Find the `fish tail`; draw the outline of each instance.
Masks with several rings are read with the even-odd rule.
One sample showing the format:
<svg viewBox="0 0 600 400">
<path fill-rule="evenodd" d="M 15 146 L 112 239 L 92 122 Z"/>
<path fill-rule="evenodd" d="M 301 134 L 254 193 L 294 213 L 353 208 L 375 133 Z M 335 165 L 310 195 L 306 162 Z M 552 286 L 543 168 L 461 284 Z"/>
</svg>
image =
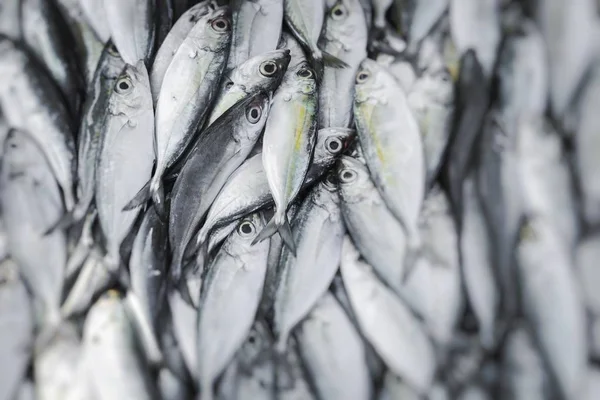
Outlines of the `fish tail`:
<svg viewBox="0 0 600 400">
<path fill-rule="evenodd" d="M 150 189 L 150 181 L 144 185 L 136 195 L 123 207 L 123 211 L 127 211 L 132 210 L 142 205 L 147 202 L 151 198 Z"/>
<path fill-rule="evenodd" d="M 275 232 L 279 232 L 282 239 L 286 245 L 295 256 L 296 254 L 296 248 L 291 229 L 289 221 L 287 215 L 283 214 L 283 223 L 277 223 L 277 216 L 276 214 L 256 237 L 251 244 L 253 245 L 271 237 Z"/>
<path fill-rule="evenodd" d="M 192 258 L 204 247 L 207 249 L 208 245 L 205 235 L 198 233 L 193 241 L 188 244 L 185 249 L 183 259 L 188 260 Z"/>
<path fill-rule="evenodd" d="M 307 52 L 307 57 L 310 64 L 314 70 L 316 77 L 318 82 L 321 82 L 324 72 L 324 64 L 323 55 L 322 51 L 317 48 L 313 53 Z"/>
<path fill-rule="evenodd" d="M 167 213 L 165 204 L 164 189 L 162 181 L 162 178 L 158 177 L 158 179 L 151 185 L 150 190 L 151 196 L 157 213 L 161 220 L 166 221 L 167 219 Z"/>
<path fill-rule="evenodd" d="M 287 246 L 294 256 L 296 256 L 296 245 L 292 233 L 291 227 L 288 219 L 287 214 L 284 214 L 284 220 L 283 225 L 279 226 L 278 231 L 282 239 L 286 246 Z"/>
<path fill-rule="evenodd" d="M 163 363 L 163 357 L 162 352 L 149 317 L 144 311 L 139 298 L 129 289 L 125 298 L 126 308 L 129 314 L 140 339 L 147 360 L 151 365 L 158 366 Z"/>
<path fill-rule="evenodd" d="M 330 67 L 338 69 L 345 68 L 349 67 L 349 65 L 345 62 L 337 57 L 327 52 L 323 51 L 322 52 L 322 61 L 324 65 Z"/>
</svg>

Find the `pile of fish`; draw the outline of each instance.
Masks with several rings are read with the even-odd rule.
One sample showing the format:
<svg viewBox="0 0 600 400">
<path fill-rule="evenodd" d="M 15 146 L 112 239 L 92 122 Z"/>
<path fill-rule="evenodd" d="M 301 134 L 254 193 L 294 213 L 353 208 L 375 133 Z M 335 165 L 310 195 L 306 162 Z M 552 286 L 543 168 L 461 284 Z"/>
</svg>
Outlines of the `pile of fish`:
<svg viewBox="0 0 600 400">
<path fill-rule="evenodd" d="M 0 400 L 231 399 L 445 400 L 532 399 L 600 400 L 600 152 L 600 17 L 596 0 L 1 0 L 0 17 Z"/>
</svg>

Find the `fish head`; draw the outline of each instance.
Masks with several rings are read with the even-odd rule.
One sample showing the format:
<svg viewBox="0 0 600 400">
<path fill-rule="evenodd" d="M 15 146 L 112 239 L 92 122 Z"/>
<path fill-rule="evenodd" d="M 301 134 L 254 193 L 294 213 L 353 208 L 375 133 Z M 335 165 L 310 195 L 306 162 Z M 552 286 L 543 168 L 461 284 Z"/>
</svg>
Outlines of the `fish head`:
<svg viewBox="0 0 600 400">
<path fill-rule="evenodd" d="M 428 70 L 414 82 L 410 92 L 409 97 L 416 93 L 428 101 L 444 106 L 451 107 L 454 102 L 454 83 L 450 72 L 445 66 L 435 70 Z"/>
<path fill-rule="evenodd" d="M 347 156 L 342 156 L 339 161 L 337 170 L 337 174 L 340 190 L 349 196 L 363 196 L 372 184 L 370 180 L 369 172 L 366 166 L 360 161 L 355 158 Z"/>
<path fill-rule="evenodd" d="M 289 70 L 284 79 L 286 82 L 288 87 L 292 92 L 307 95 L 311 95 L 316 93 L 317 85 L 315 71 L 310 66 L 308 62 L 304 61 Z"/>
<path fill-rule="evenodd" d="M 243 116 L 240 116 L 233 131 L 234 139 L 239 142 L 246 142 L 255 143 L 263 130 L 269 113 L 270 101 L 270 95 L 265 92 L 259 92 L 244 104 Z"/>
<path fill-rule="evenodd" d="M 209 8 L 207 13 L 201 16 L 199 20 L 187 36 L 199 45 L 202 49 L 217 52 L 225 51 L 228 47 L 231 40 L 232 27 L 231 12 L 229 6 L 222 6 L 214 9 Z"/>
<path fill-rule="evenodd" d="M 99 64 L 102 63 L 108 65 L 108 68 L 104 68 L 105 73 L 107 71 L 111 71 L 118 70 L 117 74 L 121 72 L 125 64 L 122 58 L 112 40 L 110 40 L 105 44 Z M 109 77 L 115 79 L 119 76 Z"/>
<path fill-rule="evenodd" d="M 313 159 L 313 163 L 319 165 L 328 165 L 330 164 L 347 149 L 355 134 L 355 130 L 348 128 L 342 128 L 333 127 L 320 129 L 317 134 L 317 141 L 315 147 Z"/>
<path fill-rule="evenodd" d="M 229 248 L 228 252 L 233 255 L 236 254 L 244 254 L 263 251 L 265 246 L 268 248 L 270 241 L 266 240 L 252 245 L 253 241 L 266 225 L 262 212 L 257 212 L 243 218 L 232 233 L 226 244 Z"/>
<path fill-rule="evenodd" d="M 279 49 L 252 57 L 241 64 L 231 74 L 231 82 L 235 85 L 239 86 L 247 93 L 258 89 L 267 90 L 273 90 L 280 84 L 291 58 L 289 49 Z"/>
<path fill-rule="evenodd" d="M 111 111 L 114 115 L 123 114 L 130 118 L 138 114 L 152 108 L 152 98 L 150 94 L 150 86 L 148 73 L 143 61 L 141 59 L 135 66 L 127 64 L 115 82 L 113 89 L 113 96 L 111 96 Z"/>
<path fill-rule="evenodd" d="M 325 190 L 329 192 L 337 192 L 339 183 L 338 180 L 337 172 L 334 170 L 330 171 L 329 171 L 320 183 Z"/>
<path fill-rule="evenodd" d="M 328 40 L 344 40 L 344 38 L 367 37 L 367 27 L 364 12 L 359 0 L 338 0 L 333 2 L 328 8 L 325 20 L 325 35 Z M 348 42 L 348 45 L 353 44 Z"/>
<path fill-rule="evenodd" d="M 366 102 L 373 103 L 387 103 L 391 93 L 395 90 L 401 90 L 393 75 L 382 65 L 371 59 L 364 59 L 361 63 L 355 78 L 355 103 L 362 103 Z"/>
</svg>

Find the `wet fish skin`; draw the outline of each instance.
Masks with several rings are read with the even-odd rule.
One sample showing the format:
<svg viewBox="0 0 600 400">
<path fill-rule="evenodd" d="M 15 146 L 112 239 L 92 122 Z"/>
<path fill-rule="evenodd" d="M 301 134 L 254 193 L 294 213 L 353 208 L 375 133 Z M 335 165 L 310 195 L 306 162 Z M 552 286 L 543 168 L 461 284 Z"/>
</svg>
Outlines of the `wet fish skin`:
<svg viewBox="0 0 600 400">
<path fill-rule="evenodd" d="M 149 59 L 153 47 L 154 35 L 154 0 L 136 0 L 125 3 L 117 0 L 104 0 L 104 7 L 110 31 L 111 37 L 120 54 L 126 63 L 131 65 L 135 65 L 141 60 L 145 62 Z"/>
<path fill-rule="evenodd" d="M 104 0 L 97 1 L 95 0 L 79 0 L 79 4 L 82 11 L 83 15 L 98 38 L 102 43 L 106 43 L 111 37 L 110 26 L 104 4 Z"/>
<path fill-rule="evenodd" d="M 247 60 L 253 57 L 276 49 L 281 34 L 283 19 L 283 0 L 235 0 L 232 5 L 232 22 L 233 26 L 232 41 L 227 64 L 226 71 L 230 71 L 240 65 Z"/>
<path fill-rule="evenodd" d="M 198 314 L 197 309 L 186 301 L 176 289 L 172 289 L 168 294 L 168 301 L 171 315 L 172 333 L 176 343 L 175 349 L 180 351 L 182 360 L 185 366 L 186 370 L 179 372 L 178 376 L 190 374 L 190 380 L 198 376 L 198 363 L 197 334 L 197 320 Z M 176 351 L 173 349 L 169 352 L 165 352 L 168 356 Z M 178 365 L 179 369 L 182 368 Z"/>
<path fill-rule="evenodd" d="M 417 222 L 425 192 L 425 165 L 423 147 L 420 131 L 415 118 L 408 105 L 406 95 L 394 78 L 386 69 L 372 60 L 366 59 L 361 64 L 356 80 L 356 91 L 354 101 L 354 115 L 359 140 L 364 153 L 366 162 L 374 182 L 391 212 L 403 225 L 407 231 L 410 243 L 418 242 L 418 231 Z M 405 127 L 399 130 L 399 126 Z"/>
<path fill-rule="evenodd" d="M 84 88 L 83 76 L 73 49 L 75 45 L 75 41 L 61 12 L 53 0 L 21 0 L 21 7 L 22 31 L 24 41 L 46 68 L 62 92 L 63 97 L 68 105 L 72 116 L 77 118 L 83 100 Z"/>
<path fill-rule="evenodd" d="M 156 167 L 150 182 L 150 193 L 159 214 L 164 217 L 164 190 L 162 186 L 162 176 L 167 168 L 176 162 L 188 145 L 207 114 L 208 107 L 216 93 L 215 85 L 219 79 L 224 67 L 231 37 L 229 8 L 225 6 L 210 11 L 199 20 L 179 47 L 165 73 L 162 86 L 166 89 L 161 91 L 156 105 L 155 126 L 155 145 Z"/>
<path fill-rule="evenodd" d="M 311 311 L 308 316 L 298 327 L 295 333 L 299 346 L 300 353 L 318 393 L 321 398 L 337 398 L 370 399 L 373 391 L 371 379 L 365 356 L 365 349 L 362 339 L 345 313 L 342 307 L 331 293 L 326 292 Z"/>
<path fill-rule="evenodd" d="M 38 326 L 55 326 L 60 320 L 59 309 L 61 300 L 67 253 L 65 232 L 58 230 L 46 235 L 46 230 L 63 214 L 64 210 L 59 190 L 49 165 L 40 146 L 31 135 L 23 131 L 11 130 L 5 140 L 0 179 L 0 201 L 3 212 L 3 222 L 8 235 L 9 252 L 19 267 L 19 271 L 37 303 L 41 306 L 42 314 L 37 320 Z"/>
<path fill-rule="evenodd" d="M 359 0 L 338 0 L 327 12 L 321 41 L 323 50 L 345 62 L 349 66 L 341 69 L 329 67 L 325 67 L 322 81 L 319 91 L 319 128 L 334 127 L 349 127 L 352 120 L 352 105 L 354 89 L 354 80 L 361 61 L 367 57 L 367 40 L 368 34 L 365 16 Z"/>
<path fill-rule="evenodd" d="M 103 140 L 99 155 L 96 171 L 96 206 L 101 227 L 107 242 L 107 261 L 109 268 L 117 268 L 120 263 L 120 246 L 130 230 L 140 210 L 124 211 L 123 208 L 127 203 L 142 186 L 151 172 L 153 164 L 152 135 L 154 127 L 153 108 L 148 75 L 143 62 L 139 61 L 136 66 L 127 65 L 117 80 L 109 99 L 109 111 L 104 125 Z M 131 149 L 137 149 L 132 154 Z"/>
<path fill-rule="evenodd" d="M 340 184 L 341 212 L 349 234 L 364 258 L 373 266 L 375 272 L 386 284 L 397 292 L 401 293 L 406 269 L 405 265 L 407 234 L 404 228 L 394 217 L 387 207 L 371 180 L 367 167 L 356 159 L 346 156 L 341 156 L 337 173 Z"/>
<path fill-rule="evenodd" d="M 256 245 L 251 244 L 254 237 L 265 224 L 261 213 L 255 213 L 242 221 L 235 232 L 228 238 L 210 266 L 201 298 L 201 303 L 198 313 L 198 382 L 203 398 L 212 398 L 214 382 L 223 371 L 243 343 L 249 333 L 259 305 L 266 271 L 269 241 Z"/>
<path fill-rule="evenodd" d="M 0 36 L 0 76 L 2 76 L 2 85 L 0 85 L 0 105 L 3 114 L 10 126 L 29 132 L 39 143 L 45 154 L 61 189 L 67 211 L 72 210 L 74 203 L 73 187 L 75 172 L 75 146 L 70 116 L 55 85 L 36 62 L 31 58 L 21 46 L 7 38 Z"/>
<path fill-rule="evenodd" d="M 216 3 L 211 0 L 204 0 L 193 6 L 179 17 L 160 46 L 154 58 L 150 74 L 150 78 L 153 101 L 156 106 L 163 80 L 166 72 L 178 49 L 200 18 L 208 13 L 211 8 L 216 8 Z"/>
<path fill-rule="evenodd" d="M 172 194 L 169 224 L 169 239 L 174 253 L 171 271 L 174 277 L 178 277 L 185 252 L 207 211 L 228 178 L 244 161 L 257 141 L 269 115 L 269 96 L 263 92 L 246 99 L 228 111 L 214 124 L 209 127 L 191 151 L 189 156 L 175 183 Z M 191 198 L 201 199 L 191 207 L 189 202 Z"/>
</svg>

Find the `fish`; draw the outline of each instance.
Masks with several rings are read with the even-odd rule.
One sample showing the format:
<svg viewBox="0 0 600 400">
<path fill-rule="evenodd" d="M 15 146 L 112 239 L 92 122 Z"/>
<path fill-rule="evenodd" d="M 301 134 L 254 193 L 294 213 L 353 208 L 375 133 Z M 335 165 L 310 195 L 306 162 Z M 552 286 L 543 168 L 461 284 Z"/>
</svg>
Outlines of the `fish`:
<svg viewBox="0 0 600 400">
<path fill-rule="evenodd" d="M 142 186 L 152 170 L 154 155 L 152 149 L 152 135 L 154 127 L 153 109 L 148 74 L 142 60 L 135 66 L 127 64 L 116 81 L 108 102 L 108 114 L 104 123 L 103 140 L 99 151 L 96 172 L 96 188 L 95 201 L 101 228 L 107 243 L 107 265 L 113 272 L 121 265 L 120 246 L 129 233 L 140 210 L 124 211 L 123 208 Z M 137 150 L 133 153 L 129 150 L 133 148 Z"/>
<path fill-rule="evenodd" d="M 313 382 L 320 398 L 370 399 L 373 392 L 370 374 L 365 357 L 365 347 L 363 341 L 342 307 L 330 292 L 326 292 L 296 330 L 294 335 L 297 339 L 301 356 L 306 366 L 308 374 Z"/>
<path fill-rule="evenodd" d="M 0 33 L 14 40 L 21 40 L 22 35 L 20 16 L 20 10 L 21 0 L 5 0 L 0 7 Z"/>
<path fill-rule="evenodd" d="M 268 92 L 272 92 L 280 83 L 286 70 L 291 57 L 288 50 L 284 49 L 279 49 L 252 57 L 241 64 L 228 74 L 228 77 L 223 79 L 223 87 L 208 120 L 208 125 L 210 125 L 228 109 L 246 97 L 261 91 Z"/>
<path fill-rule="evenodd" d="M 318 43 L 324 21 L 325 7 L 325 0 L 314 0 L 310 1 L 294 0 L 284 0 L 284 18 L 288 26 L 295 37 L 302 45 L 306 50 L 306 54 L 314 71 L 318 79 L 323 76 L 323 70 L 325 66 L 337 68 L 343 68 L 348 67 L 346 63 L 335 56 L 321 49 Z"/>
<path fill-rule="evenodd" d="M 303 320 L 327 290 L 339 266 L 344 228 L 340 209 L 336 183 L 332 175 L 327 175 L 308 195 L 300 206 L 292 226 L 293 241 L 298 245 L 294 254 L 288 247 L 282 250 L 279 263 L 279 275 L 274 305 L 274 329 L 276 336 L 276 350 L 280 353 L 284 353 L 290 335 L 299 322 Z"/>
<path fill-rule="evenodd" d="M 516 250 L 516 256 L 523 313 L 531 325 L 533 333 L 549 369 L 555 378 L 557 392 L 566 398 L 579 398 L 583 389 L 587 358 L 587 344 L 585 326 L 585 311 L 576 279 L 573 273 L 573 265 L 569 250 L 553 223 L 541 217 L 526 215 L 521 225 Z M 568 349 L 556 344 L 565 342 L 571 343 Z"/>
<path fill-rule="evenodd" d="M 155 0 L 135 0 L 123 5 L 120 1 L 114 0 L 104 0 L 104 9 L 111 37 L 121 56 L 126 63 L 132 65 L 136 65 L 140 60 L 146 62 L 150 57 L 154 43 L 155 30 L 154 17 Z"/>
<path fill-rule="evenodd" d="M 253 238 L 265 224 L 260 213 L 255 213 L 242 221 L 226 241 L 218 254 L 210 265 L 198 312 L 198 383 L 201 395 L 206 399 L 213 398 L 213 384 L 241 346 L 249 333 L 260 301 L 266 271 L 269 242 L 263 242 L 257 245 L 251 244 Z"/>
<path fill-rule="evenodd" d="M 39 327 L 55 327 L 61 320 L 59 308 L 62 300 L 63 282 L 67 256 L 67 239 L 64 231 L 57 230 L 49 234 L 44 234 L 49 226 L 55 222 L 64 212 L 64 207 L 60 196 L 60 192 L 42 148 L 28 132 L 12 129 L 4 142 L 4 153 L 0 175 L 0 202 L 3 222 L 7 232 L 9 253 L 18 266 L 21 274 L 40 312 L 35 320 Z"/>
<path fill-rule="evenodd" d="M 11 127 L 29 132 L 38 142 L 48 160 L 55 178 L 58 182 L 64 199 L 66 211 L 70 211 L 74 205 L 74 196 L 73 189 L 75 172 L 76 152 L 71 118 L 56 86 L 45 72 L 20 45 L 5 37 L 0 37 L 0 73 L 2 80 L 0 87 L 0 106 L 4 116 Z"/>
<path fill-rule="evenodd" d="M 305 400 L 317 399 L 317 395 L 312 388 L 312 384 L 304 369 L 303 361 L 299 353 L 299 347 L 297 341 L 292 336 L 287 350 L 280 362 L 285 368 L 275 368 L 275 398 L 283 400 L 292 400 L 307 399 Z"/>
<path fill-rule="evenodd" d="M 306 61 L 306 56 L 304 51 L 302 47 L 296 38 L 291 34 L 285 31 L 283 31 L 281 35 L 280 40 L 278 45 L 278 49 L 288 49 L 290 52 L 291 59 L 288 65 L 288 69 L 292 69 L 301 63 Z"/>
<path fill-rule="evenodd" d="M 368 35 L 365 17 L 359 0 L 338 0 L 327 12 L 321 41 L 323 42 L 322 47 L 326 52 L 333 55 L 346 63 L 348 67 L 342 69 L 329 67 L 324 67 L 323 78 L 319 90 L 319 128 L 336 127 L 350 127 L 352 119 L 352 105 L 354 89 L 354 80 L 360 64 L 367 56 L 367 39 Z"/>
<path fill-rule="evenodd" d="M 421 398 L 417 392 L 408 384 L 404 381 L 393 374 L 392 372 L 388 371 L 385 375 L 382 388 L 377 399 L 380 400 L 392 400 L 396 399 L 417 400 Z M 429 397 L 433 400 L 438 400 L 433 396 Z"/>
<path fill-rule="evenodd" d="M 13 260 L 8 259 L 0 262 L 0 338 L 0 363 L 2 372 L 0 380 L 0 398 L 11 398 L 14 394 L 26 374 L 26 370 L 30 355 L 27 349 L 31 348 L 34 342 L 34 316 L 31 301 L 24 282 L 19 275 L 19 268 Z"/>
<path fill-rule="evenodd" d="M 276 49 L 282 32 L 283 16 L 283 0 L 236 0 L 232 2 L 232 39 L 226 69 L 226 71 L 231 71 L 249 59 Z"/>
<path fill-rule="evenodd" d="M 172 287 L 167 295 L 171 318 L 170 325 L 172 325 L 172 336 L 175 342 L 174 349 L 165 353 L 167 362 L 170 360 L 168 356 L 172 356 L 176 348 L 181 354 L 181 360 L 185 366 L 185 371 L 181 371 L 175 370 L 174 372 L 179 372 L 178 376 L 182 376 L 189 375 L 190 381 L 195 380 L 198 375 L 198 352 L 197 343 L 198 310 L 183 298 L 179 291 Z M 167 364 L 173 372 L 174 369 L 170 364 Z M 197 297 L 199 298 L 199 292 Z"/>
<path fill-rule="evenodd" d="M 82 119 L 79 130 L 78 139 L 78 145 L 77 180 L 76 185 L 77 201 L 72 211 L 64 215 L 57 223 L 57 227 L 66 227 L 82 220 L 90 209 L 94 201 L 96 188 L 96 170 L 98 163 L 98 155 L 104 138 L 105 124 L 109 116 L 109 101 L 116 82 L 126 65 L 112 43 L 107 43 L 98 64 L 92 87 L 89 91 L 87 99 L 83 106 Z"/>
<path fill-rule="evenodd" d="M 411 248 L 418 242 L 418 217 L 424 197 L 426 173 L 423 146 L 421 135 L 417 122 L 408 104 L 406 94 L 388 71 L 373 60 L 366 59 L 362 63 L 356 78 L 356 91 L 354 99 L 354 116 L 359 140 L 374 183 L 391 212 L 403 225 L 407 231 Z M 404 127 L 398 131 L 398 126 Z"/>
<path fill-rule="evenodd" d="M 263 146 L 262 159 L 270 190 L 274 199 L 276 211 L 273 218 L 256 238 L 255 243 L 272 236 L 275 232 L 279 232 L 287 246 L 294 252 L 295 247 L 286 214 L 289 205 L 296 197 L 305 178 L 313 152 L 316 139 L 318 103 L 316 76 L 307 63 L 302 63 L 291 69 L 288 69 L 281 84 L 274 94 L 271 106 L 270 115 L 266 123 L 263 139 Z"/>
<path fill-rule="evenodd" d="M 409 43 L 410 47 L 419 45 L 424 38 L 431 32 L 437 22 L 441 19 L 443 15 L 448 9 L 450 4 L 450 0 L 418 0 L 414 2 L 415 5 L 410 26 L 408 30 Z"/>
<path fill-rule="evenodd" d="M 99 400 L 123 396 L 127 398 L 144 399 L 151 399 L 156 398 L 155 382 L 151 377 L 148 369 L 140 353 L 136 348 L 137 340 L 132 323 L 128 316 L 125 303 L 118 292 L 114 290 L 110 290 L 97 300 L 90 310 L 86 318 L 83 329 L 82 350 L 89 383 L 93 389 L 94 397 Z"/>
<path fill-rule="evenodd" d="M 261 92 L 255 96 L 248 98 L 229 110 L 207 130 L 191 151 L 173 187 L 169 224 L 169 239 L 174 253 L 171 270 L 174 277 L 178 278 L 186 250 L 210 206 L 230 175 L 242 164 L 259 138 L 269 114 L 269 96 Z M 189 202 L 191 198 L 200 199 L 191 208 Z"/>
<path fill-rule="evenodd" d="M 215 228 L 232 222 L 254 211 L 273 204 L 273 199 L 269 190 L 268 182 L 262 162 L 262 154 L 259 153 L 245 161 L 229 178 L 213 202 L 207 214 L 206 219 L 197 236 L 197 243 L 204 243 Z M 348 145 L 355 132 L 347 128 L 324 128 L 317 131 L 317 142 L 315 146 L 313 158 L 306 175 L 301 191 L 319 179 L 325 171 L 331 167 L 337 158 Z"/>
<path fill-rule="evenodd" d="M 79 4 L 85 19 L 91 27 L 98 38 L 102 43 L 106 43 L 111 37 L 111 30 L 104 4 L 104 1 L 88 0 L 79 0 Z"/>
<path fill-rule="evenodd" d="M 207 114 L 208 107 L 216 94 L 215 86 L 224 68 L 231 36 L 229 8 L 225 6 L 211 11 L 202 16 L 179 47 L 164 75 L 162 87 L 169 89 L 161 90 L 156 104 L 154 144 L 156 164 L 150 183 L 150 194 L 159 214 L 164 220 L 166 216 L 162 178 L 164 173 L 182 154 L 189 144 Z M 148 199 L 144 196 L 138 204 L 143 203 Z"/>
<path fill-rule="evenodd" d="M 22 0 L 21 5 L 21 12 L 23 39 L 27 46 L 44 65 L 62 92 L 63 97 L 68 105 L 72 116 L 78 116 L 84 93 L 84 79 L 74 50 L 75 40 L 59 8 L 53 0 Z"/>
<path fill-rule="evenodd" d="M 405 275 L 409 268 L 406 263 L 407 253 L 407 233 L 403 226 L 397 221 L 386 205 L 371 179 L 369 171 L 365 165 L 355 158 L 342 156 L 340 160 L 337 173 L 339 182 L 340 206 L 344 222 L 350 236 L 363 257 L 373 267 L 376 274 L 381 279 L 391 288 L 398 293 L 402 291 Z"/>
<path fill-rule="evenodd" d="M 436 365 L 435 356 L 433 345 L 419 320 L 415 317 L 404 303 L 389 289 L 384 286 L 374 274 L 370 266 L 359 260 L 359 254 L 347 235 L 343 243 L 341 264 L 340 268 L 344 285 L 347 291 L 361 331 L 387 366 L 391 372 L 404 380 L 415 390 L 420 394 L 426 393 L 432 384 Z"/>
<path fill-rule="evenodd" d="M 166 37 L 158 49 L 153 61 L 150 73 L 150 79 L 152 95 L 155 106 L 158 100 L 160 91 L 166 72 L 179 48 L 199 20 L 204 16 L 217 7 L 214 1 L 210 0 L 204 0 L 193 6 L 180 16 L 175 23 L 170 29 Z"/>
</svg>

